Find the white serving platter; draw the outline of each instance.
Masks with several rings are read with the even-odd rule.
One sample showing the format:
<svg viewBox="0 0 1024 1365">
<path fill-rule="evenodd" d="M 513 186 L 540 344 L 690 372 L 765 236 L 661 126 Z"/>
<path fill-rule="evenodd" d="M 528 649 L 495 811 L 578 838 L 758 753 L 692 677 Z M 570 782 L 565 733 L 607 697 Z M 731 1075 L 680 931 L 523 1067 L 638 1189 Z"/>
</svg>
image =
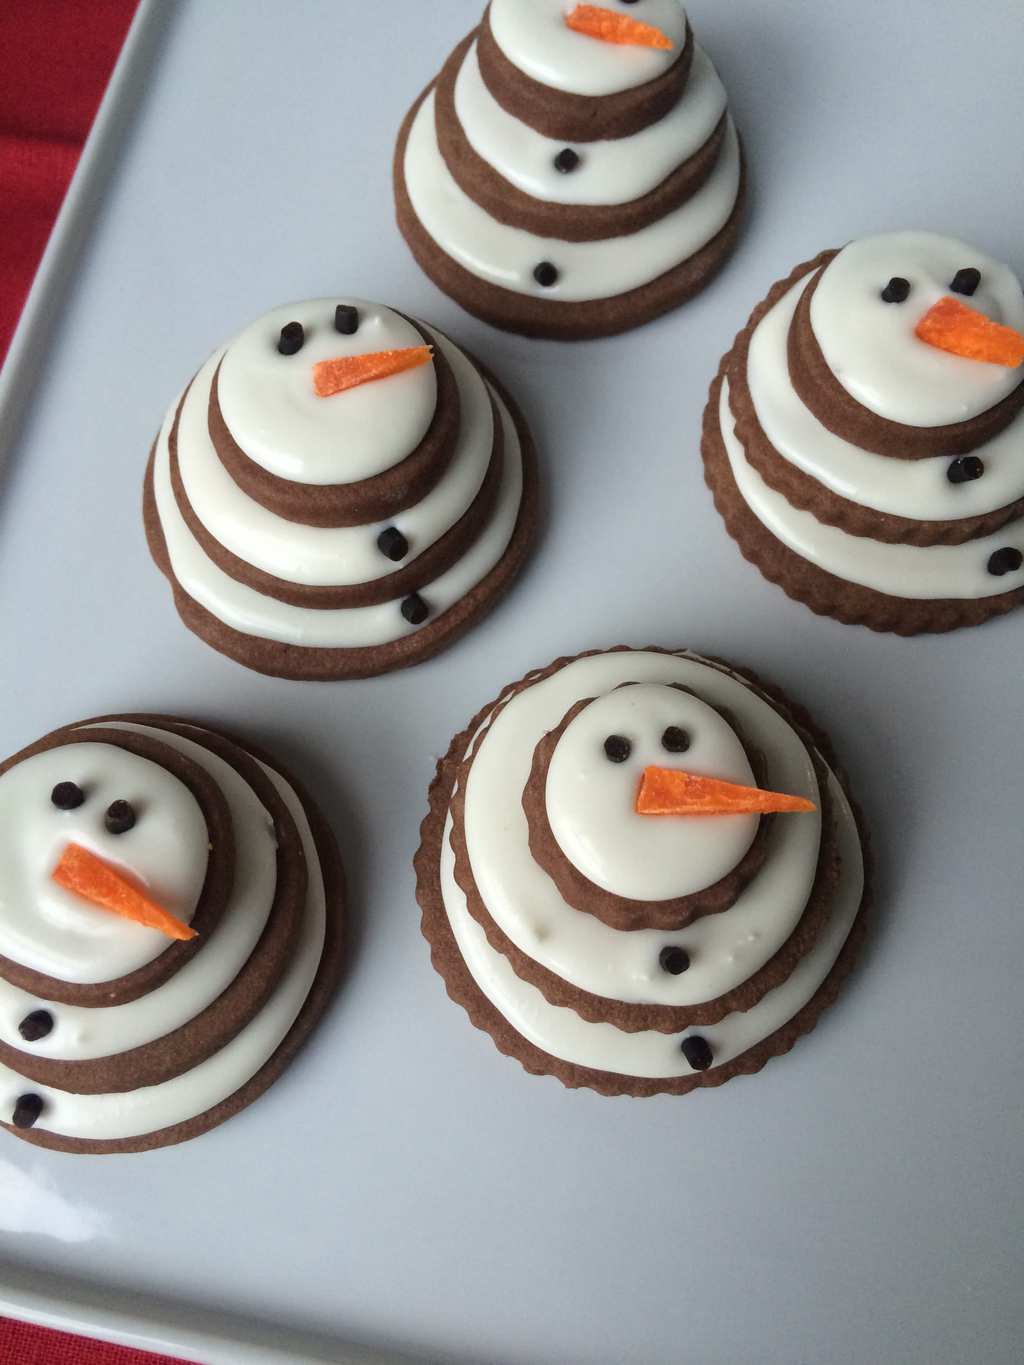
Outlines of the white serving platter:
<svg viewBox="0 0 1024 1365">
<path fill-rule="evenodd" d="M 249 732 L 305 777 L 334 823 L 350 870 L 357 944 L 348 981 L 318 1036 L 259 1104 L 200 1141 L 139 1157 L 82 1159 L 0 1142 L 0 1312 L 221 1365 L 421 1359 L 513 1365 L 920 1365 L 1017 1362 L 1024 1325 L 1023 1055 L 1024 617 L 944 638 L 899 640 L 817 619 L 759 578 L 728 539 L 703 485 L 697 445 L 704 397 L 720 355 L 768 286 L 798 262 L 860 233 L 912 225 L 951 231 L 1024 268 L 1019 160 L 1024 32 L 1018 0 L 838 4 L 833 0 L 693 0 L 690 17 L 725 77 L 753 166 L 753 210 L 739 254 L 716 284 L 683 311 L 627 337 L 571 347 L 503 336 L 463 314 L 420 275 L 392 222 L 391 144 L 405 109 L 479 15 L 482 0 L 220 0 L 146 0 L 4 373 L 0 433 L 0 755 L 78 716 L 126 709 L 169 710 Z M 622 641 L 694 646 L 757 669 L 809 705 L 834 738 L 874 829 L 881 903 L 863 966 L 813 1035 L 758 1075 L 682 1099 L 609 1100 L 525 1075 L 447 1000 L 419 934 L 411 862 L 433 765 L 455 731 L 506 682 L 564 653 Z M 482 357 L 521 399 L 540 440 L 546 506 L 539 550 L 512 595 L 482 626 L 439 659 L 404 674 L 346 686 L 276 683 L 223 660 L 184 630 L 146 550 L 138 505 L 146 450 L 167 403 L 209 350 L 271 304 L 335 291 L 378 297 L 440 325 Z"/>
</svg>

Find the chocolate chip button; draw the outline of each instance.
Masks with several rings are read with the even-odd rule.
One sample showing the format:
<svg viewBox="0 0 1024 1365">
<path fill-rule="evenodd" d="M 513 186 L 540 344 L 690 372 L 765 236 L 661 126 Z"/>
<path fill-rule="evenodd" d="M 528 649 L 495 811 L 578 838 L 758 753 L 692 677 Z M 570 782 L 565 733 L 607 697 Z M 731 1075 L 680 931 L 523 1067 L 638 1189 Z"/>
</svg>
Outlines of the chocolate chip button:
<svg viewBox="0 0 1024 1365">
<path fill-rule="evenodd" d="M 50 1012 L 44 1009 L 40 1009 L 31 1012 L 20 1021 L 19 1032 L 22 1039 L 28 1042 L 34 1042 L 43 1039 L 52 1032 L 54 1025 L 54 1019 Z"/>
<path fill-rule="evenodd" d="M 380 533 L 377 539 L 377 545 L 380 552 L 388 559 L 395 562 L 401 561 L 408 554 L 409 546 L 406 537 L 394 527 L 388 527 Z"/>
<path fill-rule="evenodd" d="M 611 762 L 618 763 L 626 762 L 632 751 L 632 745 L 628 739 L 619 735 L 612 735 L 607 737 L 604 743 L 604 753 Z"/>
<path fill-rule="evenodd" d="M 1019 549 L 1011 547 L 1004 547 L 993 553 L 988 560 L 988 572 L 995 576 L 1001 576 L 1019 570 L 1024 562 L 1024 556 Z"/>
<path fill-rule="evenodd" d="M 976 480 L 984 475 L 985 469 L 983 461 L 978 457 L 973 455 L 958 458 L 953 460 L 947 469 L 947 477 L 950 483 L 957 485 Z"/>
<path fill-rule="evenodd" d="M 681 946 L 671 945 L 663 948 L 659 955 L 659 964 L 664 971 L 673 975 L 680 975 L 690 967 L 690 956 Z"/>
<path fill-rule="evenodd" d="M 892 277 L 880 295 L 885 303 L 900 304 L 906 301 L 911 291 L 910 283 L 903 277 Z"/>
<path fill-rule="evenodd" d="M 429 607 L 419 594 L 413 593 L 406 597 L 401 604 L 401 612 L 404 618 L 412 625 L 418 625 L 423 623 L 429 615 Z"/>
<path fill-rule="evenodd" d="M 115 800 L 108 808 L 105 814 L 104 822 L 107 832 L 113 835 L 124 834 L 133 828 L 136 822 L 136 814 L 130 803 L 124 800 Z"/>
<path fill-rule="evenodd" d="M 13 1111 L 12 1122 L 14 1127 L 23 1130 L 32 1128 L 42 1113 L 44 1105 L 40 1095 L 33 1093 L 22 1094 L 17 1100 Z"/>
<path fill-rule="evenodd" d="M 543 261 L 535 267 L 533 274 L 536 281 L 541 287 L 548 288 L 553 286 L 559 279 L 559 273 L 556 267 L 549 261 Z"/>
<path fill-rule="evenodd" d="M 570 148 L 563 148 L 554 159 L 554 166 L 560 173 L 565 174 L 571 173 L 577 169 L 581 159 L 578 153 Z"/>
<path fill-rule="evenodd" d="M 51 792 L 51 801 L 56 808 L 63 811 L 69 811 L 79 807 L 85 802 L 85 794 L 77 784 L 71 781 L 64 781 L 57 784 Z"/>
<path fill-rule="evenodd" d="M 712 1049 L 702 1036 L 694 1035 L 683 1040 L 680 1046 L 683 1054 L 690 1066 L 696 1071 L 702 1071 L 709 1068 L 713 1059 Z"/>
<path fill-rule="evenodd" d="M 295 320 L 284 325 L 281 330 L 277 348 L 280 354 L 286 356 L 291 356 L 299 352 L 304 345 L 305 335 L 303 325 Z"/>
</svg>

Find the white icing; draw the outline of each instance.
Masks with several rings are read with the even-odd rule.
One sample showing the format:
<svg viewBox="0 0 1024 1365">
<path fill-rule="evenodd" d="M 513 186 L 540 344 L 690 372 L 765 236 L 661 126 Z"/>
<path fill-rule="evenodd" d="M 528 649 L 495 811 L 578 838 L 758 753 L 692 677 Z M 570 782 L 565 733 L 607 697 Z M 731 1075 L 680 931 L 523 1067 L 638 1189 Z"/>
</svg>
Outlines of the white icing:
<svg viewBox="0 0 1024 1365">
<path fill-rule="evenodd" d="M 625 91 L 657 78 L 677 60 L 685 40 L 686 14 L 678 0 L 646 0 L 640 5 L 623 5 L 614 0 L 605 0 L 602 6 L 659 28 L 673 44 L 672 50 L 610 44 L 569 29 L 564 19 L 575 7 L 575 0 L 490 0 L 490 24 L 495 39 L 506 58 L 536 81 L 565 92 L 591 96 L 606 96 Z"/>
<path fill-rule="evenodd" d="M 410 130 L 404 161 L 405 183 L 414 211 L 423 228 L 446 253 L 472 274 L 512 292 L 559 301 L 574 302 L 612 297 L 647 284 L 696 254 L 724 227 L 734 208 L 739 190 L 741 159 L 735 126 L 729 121 L 722 152 L 708 180 L 686 203 L 636 233 L 605 240 L 573 242 L 541 237 L 497 221 L 462 191 L 451 176 L 438 147 L 435 123 L 435 95 L 432 90 L 419 108 Z M 533 272 L 541 261 L 549 261 L 559 270 L 559 281 L 547 289 L 535 282 Z"/>
<path fill-rule="evenodd" d="M 566 142 L 547 138 L 506 111 L 491 94 L 482 78 L 475 41 L 471 46 L 456 78 L 454 95 L 457 116 L 470 146 L 493 168 L 520 191 L 545 202 L 573 205 L 617 205 L 638 199 L 652 191 L 708 141 L 726 110 L 726 92 L 708 56 L 698 46 L 683 98 L 664 118 L 629 138 L 570 144 L 582 156 L 579 166 L 569 174 L 560 173 L 553 163 Z"/>
<path fill-rule="evenodd" d="M 914 520 L 952 520 L 991 512 L 1024 496 L 1024 414 L 1019 415 L 1007 429 L 972 453 L 983 460 L 986 474 L 978 480 L 953 486 L 947 476 L 951 456 L 908 460 L 894 459 L 864 450 L 828 430 L 799 398 L 790 382 L 786 341 L 799 298 L 809 282 L 805 276 L 764 317 L 751 336 L 746 380 L 759 422 L 768 439 L 781 456 L 843 498 L 877 510 Z"/>
<path fill-rule="evenodd" d="M 456 378 L 460 399 L 460 428 L 449 468 L 421 501 L 384 523 L 340 528 L 317 528 L 282 518 L 251 499 L 234 481 L 221 462 L 210 439 L 206 420 L 210 385 L 218 360 L 217 354 L 199 372 L 184 403 L 178 433 L 178 464 L 189 503 L 207 531 L 236 556 L 268 573 L 296 584 L 341 586 L 367 582 L 394 572 L 397 566 L 382 555 L 376 542 L 383 525 L 395 526 L 408 538 L 411 556 L 422 552 L 447 532 L 471 505 L 486 475 L 493 444 L 493 412 L 483 380 L 462 352 L 439 333 L 428 333 L 443 350 Z"/>
<path fill-rule="evenodd" d="M 47 1003 L 0 980 L 0 1041 L 37 1056 L 70 1060 L 101 1059 L 142 1046 L 164 1036 L 196 1017 L 234 981 L 255 947 L 267 922 L 277 882 L 276 843 L 272 819 L 250 787 L 230 765 L 204 747 L 175 733 L 118 720 L 117 729 L 157 738 L 209 772 L 227 801 L 235 839 L 234 885 L 208 950 L 204 947 L 167 981 L 134 1002 L 116 1006 L 89 1008 L 60 1005 L 48 1006 L 55 1022 L 53 1030 L 42 1040 L 26 1044 L 18 1032 L 18 1023 L 30 1012 Z"/>
<path fill-rule="evenodd" d="M 342 484 L 362 480 L 383 472 L 404 458 L 420 443 L 434 416 L 437 394 L 436 374 L 432 363 L 325 398 L 317 397 L 313 385 L 313 366 L 318 361 L 425 344 L 415 327 L 390 309 L 367 300 L 332 298 L 295 303 L 275 308 L 245 330 L 228 345 L 218 384 L 221 412 L 230 431 L 248 458 L 280 477 L 313 485 Z M 281 328 L 292 320 L 305 327 L 305 343 L 297 354 L 283 357 L 277 349 Z M 352 335 L 340 335 L 333 326 L 337 303 L 349 303 L 359 308 L 359 329 Z"/>
<path fill-rule="evenodd" d="M 627 1033 L 607 1023 L 588 1023 L 572 1010 L 548 1003 L 537 988 L 517 977 L 507 959 L 490 946 L 480 925 L 472 918 L 453 875 L 453 858 L 448 835 L 452 823 L 449 815 L 440 864 L 443 899 L 456 941 L 477 986 L 505 1019 L 526 1039 L 553 1057 L 581 1066 L 639 1078 L 666 1078 L 689 1075 L 692 1069 L 679 1049 L 680 1035 L 653 1032 Z M 725 1064 L 773 1034 L 797 1014 L 827 977 L 850 931 L 862 899 L 864 879 L 862 853 L 854 820 L 845 795 L 833 776 L 828 786 L 835 808 L 842 867 L 827 926 L 790 976 L 746 1012 L 731 1014 L 718 1023 L 688 1030 L 705 1038 L 713 1051 L 712 1069 Z"/>
<path fill-rule="evenodd" d="M 992 552 L 1007 546 L 1024 549 L 1024 519 L 1016 520 L 995 534 L 959 545 L 922 547 L 884 543 L 851 535 L 818 521 L 812 514 L 792 506 L 782 495 L 770 488 L 747 460 L 737 435 L 728 402 L 728 381 L 723 384 L 720 405 L 720 424 L 727 454 L 737 487 L 753 513 L 772 534 L 795 553 L 844 580 L 891 595 L 916 600 L 954 599 L 965 600 L 993 596 L 1024 586 L 1024 568 L 997 577 L 986 570 Z"/>
<path fill-rule="evenodd" d="M 51 1087 L 32 1086 L 43 1097 L 45 1108 L 36 1128 L 73 1138 L 107 1140 L 142 1136 L 201 1115 L 236 1092 L 269 1060 L 292 1026 L 312 986 L 322 955 L 327 911 L 323 879 L 316 847 L 302 804 L 289 785 L 272 770 L 261 764 L 293 815 L 301 837 L 309 873 L 309 884 L 299 939 L 294 955 L 266 1005 L 234 1039 L 203 1063 L 164 1083 L 123 1093 L 77 1095 Z M 16 1098 L 26 1090 L 26 1082 L 18 1073 L 0 1064 L 0 1113 L 11 1114 Z"/>
<path fill-rule="evenodd" d="M 580 658 L 516 694 L 486 730 L 470 768 L 466 786 L 465 832 L 470 862 L 479 894 L 492 918 L 516 946 L 561 978 L 591 993 L 634 1003 L 688 1005 L 715 999 L 747 979 L 779 949 L 793 931 L 805 907 L 816 871 L 822 821 L 818 812 L 774 822 L 766 865 L 730 910 L 702 918 L 684 930 L 667 933 L 650 930 L 619 931 L 568 905 L 531 855 L 521 797 L 529 775 L 535 745 L 581 698 L 602 696 L 624 683 L 674 683 L 690 687 L 713 705 L 729 709 L 750 744 L 769 756 L 769 785 L 818 802 L 818 784 L 808 752 L 789 724 L 745 683 L 699 659 L 642 651 L 625 651 Z M 679 943 L 691 954 L 692 967 L 677 977 L 663 971 L 657 962 L 662 947 Z"/>
<path fill-rule="evenodd" d="M 690 894 L 713 885 L 741 861 L 754 839 L 759 824 L 756 816 L 654 818 L 637 814 L 634 804 L 643 770 L 650 765 L 676 768 L 749 786 L 756 782 L 740 741 L 725 719 L 696 697 L 657 683 L 621 688 L 595 700 L 570 722 L 552 754 L 546 782 L 546 813 L 552 832 L 563 853 L 588 879 L 616 896 L 657 901 Z M 660 739 L 668 726 L 678 726 L 691 737 L 691 747 L 683 754 L 667 753 Z M 628 739 L 633 747 L 626 762 L 610 762 L 603 747 L 610 734 Z"/>
<path fill-rule="evenodd" d="M 158 441 L 154 470 L 154 495 L 172 569 L 184 591 L 224 623 L 245 634 L 311 648 L 353 648 L 387 644 L 413 632 L 394 601 L 374 606 L 324 610 L 290 605 L 264 595 L 230 577 L 207 557 L 181 518 L 169 480 L 168 425 L 166 421 Z M 494 516 L 457 564 L 419 591 L 431 609 L 430 622 L 459 601 L 499 562 L 512 537 L 521 502 L 523 473 L 520 445 L 515 426 L 500 397 L 494 394 L 503 425 L 505 456 Z"/>
<path fill-rule="evenodd" d="M 930 233 L 901 232 L 860 239 L 843 248 L 824 271 L 810 306 L 811 325 L 826 361 L 840 383 L 860 404 L 887 419 L 923 428 L 961 422 L 990 409 L 1024 380 L 1024 371 L 955 356 L 921 341 L 914 333 L 919 320 L 941 297 L 951 295 L 950 284 L 959 269 L 973 267 L 981 272 L 981 284 L 973 297 L 960 299 L 995 321 L 1024 330 L 1024 296 L 1012 270 L 967 243 Z M 904 304 L 888 304 L 880 296 L 892 277 L 904 277 L 912 287 Z"/>
<path fill-rule="evenodd" d="M 115 980 L 146 965 L 170 946 L 167 936 L 96 906 L 53 882 L 50 876 L 69 842 L 79 844 L 131 876 L 163 907 L 186 923 L 191 922 L 204 882 L 208 859 L 208 831 L 200 806 L 185 784 L 157 763 L 109 744 L 82 743 L 50 748 L 22 761 L 0 777 L 0 955 L 42 974 L 79 985 Z M 111 802 L 122 799 L 132 803 L 138 819 L 133 829 L 117 836 L 105 831 L 104 815 Z M 74 811 L 60 811 L 50 801 L 52 789 L 62 781 L 76 782 L 86 794 L 86 802 Z"/>
</svg>

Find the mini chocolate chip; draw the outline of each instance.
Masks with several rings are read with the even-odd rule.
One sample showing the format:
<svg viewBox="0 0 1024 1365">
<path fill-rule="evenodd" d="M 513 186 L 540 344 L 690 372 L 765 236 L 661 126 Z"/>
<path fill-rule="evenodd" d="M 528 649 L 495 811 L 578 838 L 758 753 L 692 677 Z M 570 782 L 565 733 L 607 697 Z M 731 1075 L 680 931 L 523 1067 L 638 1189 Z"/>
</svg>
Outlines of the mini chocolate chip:
<svg viewBox="0 0 1024 1365">
<path fill-rule="evenodd" d="M 377 547 L 384 556 L 392 561 L 397 562 L 405 558 L 409 550 L 408 542 L 405 536 L 394 527 L 388 527 L 380 533 L 377 539 Z"/>
<path fill-rule="evenodd" d="M 554 159 L 554 166 L 560 173 L 567 174 L 576 170 L 580 163 L 581 158 L 577 152 L 570 148 L 563 148 Z"/>
<path fill-rule="evenodd" d="M 107 832 L 114 835 L 119 835 L 127 832 L 133 828 L 136 822 L 135 812 L 130 803 L 124 800 L 116 800 L 107 808 L 104 821 Z"/>
<path fill-rule="evenodd" d="M 552 287 L 557 281 L 560 275 L 557 269 L 551 262 L 543 261 L 536 266 L 533 273 L 534 278 L 538 284 L 545 288 Z"/>
<path fill-rule="evenodd" d="M 54 806 L 63 811 L 69 811 L 79 807 L 85 802 L 85 793 L 77 784 L 71 781 L 64 781 L 57 784 L 53 789 L 51 795 L 51 800 Z"/>
<path fill-rule="evenodd" d="M 691 742 L 690 737 L 686 731 L 677 726 L 669 726 L 663 733 L 661 743 L 668 752 L 681 753 L 689 749 Z"/>
<path fill-rule="evenodd" d="M 350 305 L 339 304 L 336 308 L 334 322 L 335 329 L 339 334 L 352 335 L 357 332 L 360 321 L 358 309 Z"/>
<path fill-rule="evenodd" d="M 690 1066 L 697 1071 L 702 1071 L 709 1068 L 713 1059 L 712 1051 L 706 1040 L 697 1034 L 683 1040 L 681 1044 L 681 1050 Z"/>
<path fill-rule="evenodd" d="M 973 296 L 979 286 L 981 279 L 980 271 L 975 268 L 964 268 L 958 270 L 950 285 L 951 291 L 967 296 Z"/>
<path fill-rule="evenodd" d="M 305 339 L 305 333 L 302 324 L 295 320 L 284 325 L 281 330 L 277 348 L 280 354 L 286 356 L 291 356 L 297 353 L 302 349 Z"/>
<path fill-rule="evenodd" d="M 911 291 L 910 282 L 901 277 L 892 277 L 881 294 L 882 300 L 887 303 L 894 303 L 899 304 L 905 302 Z"/>
<path fill-rule="evenodd" d="M 993 553 L 988 560 L 988 572 L 995 576 L 1001 576 L 1019 570 L 1024 562 L 1024 556 L 1019 549 L 1011 547 L 1004 547 Z"/>
<path fill-rule="evenodd" d="M 607 758 L 612 762 L 619 763 L 626 761 L 632 752 L 632 743 L 626 738 L 619 735 L 609 735 L 604 742 L 604 751 Z"/>
<path fill-rule="evenodd" d="M 42 1098 L 36 1093 L 27 1093 L 20 1096 L 16 1102 L 12 1119 L 13 1127 L 20 1129 L 29 1129 L 33 1127 L 42 1113 L 44 1107 Z"/>
<path fill-rule="evenodd" d="M 34 1042 L 46 1037 L 52 1032 L 54 1025 L 53 1016 L 46 1009 L 39 1009 L 30 1013 L 22 1019 L 19 1025 L 19 1033 L 26 1042 Z"/>
<path fill-rule="evenodd" d="M 659 957 L 659 964 L 663 970 L 673 975 L 680 975 L 690 967 L 690 956 L 681 946 L 665 946 L 661 951 Z"/>
<path fill-rule="evenodd" d="M 947 470 L 947 479 L 953 484 L 960 484 L 976 480 L 984 475 L 985 467 L 983 462 L 978 456 L 965 456 L 953 460 Z"/>
<path fill-rule="evenodd" d="M 422 624 L 430 614 L 429 607 L 419 594 L 413 592 L 401 602 L 401 611 L 404 618 L 412 625 Z"/>
</svg>

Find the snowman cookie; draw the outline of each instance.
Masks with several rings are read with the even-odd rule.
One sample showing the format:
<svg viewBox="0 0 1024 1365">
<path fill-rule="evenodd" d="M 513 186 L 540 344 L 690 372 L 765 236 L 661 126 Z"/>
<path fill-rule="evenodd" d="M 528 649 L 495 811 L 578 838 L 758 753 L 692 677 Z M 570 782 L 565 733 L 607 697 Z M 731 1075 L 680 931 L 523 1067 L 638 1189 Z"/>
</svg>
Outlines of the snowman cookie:
<svg viewBox="0 0 1024 1365">
<path fill-rule="evenodd" d="M 184 623 L 213 647 L 246 666 L 270 675 L 313 680 L 372 676 L 428 658 L 458 637 L 491 607 L 524 562 L 535 523 L 536 480 L 533 441 L 519 409 L 500 385 L 442 333 L 364 299 L 321 299 L 274 309 L 214 353 L 170 408 L 151 455 L 145 479 L 144 516 L 151 553 L 171 584 Z"/>
<path fill-rule="evenodd" d="M 334 839 L 318 812 L 275 762 L 219 734 L 170 717 L 137 715 L 82 722 L 55 732 L 0 765 L 0 1068 L 0 1122 L 14 1134 L 39 1146 L 81 1153 L 135 1152 L 180 1142 L 208 1131 L 253 1101 L 278 1077 L 320 1018 L 337 981 L 342 961 L 343 879 Z"/>
<path fill-rule="evenodd" d="M 745 556 L 788 593 L 822 615 L 906 635 L 978 624 L 1024 602 L 1024 294 L 1012 270 L 965 242 L 928 233 L 900 232 L 858 240 L 799 266 L 760 303 L 720 366 L 705 415 L 702 447 L 706 474 L 716 505 Z"/>
<path fill-rule="evenodd" d="M 744 194 L 743 156 L 723 86 L 706 52 L 697 44 L 680 0 L 611 0 L 605 5 L 578 5 L 569 0 L 491 0 L 480 25 L 458 47 L 407 116 L 399 136 L 394 171 L 398 223 L 418 261 L 434 282 L 470 312 L 499 327 L 528 335 L 569 340 L 623 332 L 676 307 L 705 286 L 735 245 Z"/>
<path fill-rule="evenodd" d="M 859 819 L 826 738 L 786 699 L 748 674 L 688 652 L 620 648 L 558 661 L 509 687 L 457 736 L 438 768 L 415 864 L 422 928 L 449 994 L 494 1041 L 528 1070 L 608 1094 L 682 1093 L 755 1071 L 811 1028 L 852 964 L 862 933 L 868 874 Z"/>
</svg>

